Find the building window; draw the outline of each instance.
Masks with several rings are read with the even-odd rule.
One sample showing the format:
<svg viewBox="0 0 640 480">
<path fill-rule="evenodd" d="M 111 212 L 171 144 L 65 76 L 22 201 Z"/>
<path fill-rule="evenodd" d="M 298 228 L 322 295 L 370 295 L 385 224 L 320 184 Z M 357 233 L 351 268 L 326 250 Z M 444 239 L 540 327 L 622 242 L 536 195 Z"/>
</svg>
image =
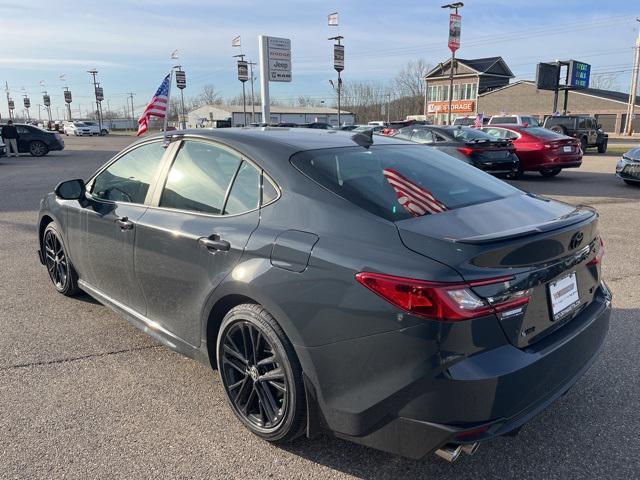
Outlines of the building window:
<svg viewBox="0 0 640 480">
<path fill-rule="evenodd" d="M 456 84 L 455 86 L 454 84 L 454 91 L 453 100 L 455 101 L 460 100 L 460 94 L 461 86 L 460 84 Z"/>
<path fill-rule="evenodd" d="M 474 83 L 472 84 L 471 85 L 471 93 L 470 98 L 474 100 L 476 99 L 477 93 L 477 85 L 478 84 Z"/>
</svg>

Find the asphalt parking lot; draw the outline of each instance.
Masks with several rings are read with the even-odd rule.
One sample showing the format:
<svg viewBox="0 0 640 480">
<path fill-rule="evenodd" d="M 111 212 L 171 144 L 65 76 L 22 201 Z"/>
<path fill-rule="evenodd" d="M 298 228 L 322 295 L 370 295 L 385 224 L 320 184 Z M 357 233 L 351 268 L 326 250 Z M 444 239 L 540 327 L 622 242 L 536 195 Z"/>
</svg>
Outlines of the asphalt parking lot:
<svg viewBox="0 0 640 480">
<path fill-rule="evenodd" d="M 56 294 L 36 256 L 37 242 L 36 217 L 40 197 L 63 179 L 86 177 L 134 138 L 123 136 L 97 138 L 65 138 L 67 149 L 43 157 L 0 158 L 0 427 L 0 478 L 417 478 L 638 478 L 640 474 L 640 361 L 640 241 L 640 190 L 615 179 L 612 173 L 619 155 L 586 154 L 582 168 L 548 179 L 533 173 L 513 185 L 572 203 L 585 203 L 596 207 L 601 215 L 600 226 L 605 242 L 604 276 L 615 296 L 610 333 L 600 358 L 572 390 L 529 424 L 514 438 L 502 438 L 482 445 L 477 454 L 452 465 L 431 456 L 415 462 L 325 436 L 275 448 L 257 438 L 240 425 L 228 407 L 216 372 L 161 346 L 86 295 L 72 300 Z"/>
</svg>

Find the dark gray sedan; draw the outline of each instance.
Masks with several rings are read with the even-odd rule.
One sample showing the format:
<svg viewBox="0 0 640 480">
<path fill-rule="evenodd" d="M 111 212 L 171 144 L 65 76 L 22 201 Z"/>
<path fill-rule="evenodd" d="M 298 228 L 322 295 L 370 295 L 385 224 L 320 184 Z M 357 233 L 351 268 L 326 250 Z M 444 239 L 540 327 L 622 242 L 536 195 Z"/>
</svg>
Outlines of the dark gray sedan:
<svg viewBox="0 0 640 480">
<path fill-rule="evenodd" d="M 123 150 L 90 178 L 65 181 L 42 199 L 38 224 L 40 257 L 56 290 L 67 296 L 84 290 L 165 345 L 217 368 L 231 408 L 246 427 L 265 440 L 280 442 L 323 431 L 379 449 L 417 458 L 433 451 L 452 462 L 462 452 L 472 454 L 480 441 L 514 432 L 568 390 L 594 361 L 608 331 L 611 295 L 601 278 L 602 245 L 594 209 L 565 204 L 521 191 L 465 163 L 415 143 L 360 133 L 304 129 L 248 128 L 174 132 L 165 146 L 162 136 L 147 137 Z"/>
<path fill-rule="evenodd" d="M 640 147 L 636 147 L 626 152 L 616 166 L 616 176 L 621 179 L 629 185 L 640 186 Z"/>
</svg>

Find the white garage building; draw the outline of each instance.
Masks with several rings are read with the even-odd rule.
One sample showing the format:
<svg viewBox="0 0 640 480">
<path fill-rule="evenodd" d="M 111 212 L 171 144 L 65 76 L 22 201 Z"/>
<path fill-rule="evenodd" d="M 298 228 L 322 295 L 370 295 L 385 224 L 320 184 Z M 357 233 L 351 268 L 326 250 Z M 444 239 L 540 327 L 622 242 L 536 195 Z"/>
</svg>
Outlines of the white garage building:
<svg viewBox="0 0 640 480">
<path fill-rule="evenodd" d="M 269 123 L 294 123 L 298 124 L 314 122 L 325 122 L 335 126 L 338 126 L 338 109 L 323 107 L 301 107 L 271 106 Z M 207 105 L 190 111 L 187 116 L 187 127 L 192 128 L 214 126 L 214 121 L 231 120 L 232 126 L 240 126 L 244 125 L 243 105 Z M 255 116 L 252 115 L 251 106 L 247 106 L 247 124 L 263 122 L 259 106 L 255 107 Z M 350 112 L 341 111 L 341 124 L 355 124 L 355 115 Z"/>
</svg>

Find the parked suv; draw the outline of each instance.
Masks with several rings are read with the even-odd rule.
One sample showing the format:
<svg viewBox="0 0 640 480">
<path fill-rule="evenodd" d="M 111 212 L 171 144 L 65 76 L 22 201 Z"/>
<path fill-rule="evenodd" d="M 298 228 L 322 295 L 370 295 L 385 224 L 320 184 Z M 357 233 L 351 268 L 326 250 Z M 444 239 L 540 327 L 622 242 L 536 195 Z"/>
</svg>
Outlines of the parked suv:
<svg viewBox="0 0 640 480">
<path fill-rule="evenodd" d="M 594 117 L 582 115 L 565 115 L 561 116 L 553 116 L 545 118 L 544 127 L 558 133 L 573 137 L 579 140 L 584 153 L 588 147 L 597 147 L 598 153 L 605 153 L 608 145 L 608 135 L 603 131 L 601 126 Z"/>
</svg>

